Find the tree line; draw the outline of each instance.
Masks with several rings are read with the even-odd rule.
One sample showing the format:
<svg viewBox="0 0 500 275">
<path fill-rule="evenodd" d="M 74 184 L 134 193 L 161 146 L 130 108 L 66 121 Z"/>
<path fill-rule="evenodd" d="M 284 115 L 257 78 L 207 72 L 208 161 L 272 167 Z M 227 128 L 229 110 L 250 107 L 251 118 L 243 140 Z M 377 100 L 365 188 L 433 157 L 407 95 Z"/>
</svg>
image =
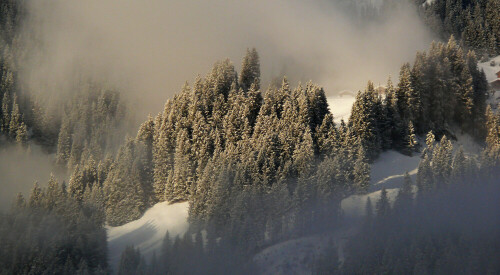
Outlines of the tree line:
<svg viewBox="0 0 500 275">
<path fill-rule="evenodd" d="M 27 200 L 20 193 L 13 202 L 12 209 L 6 213 L 0 213 L 0 274 L 108 274 L 106 232 L 104 228 L 104 196 L 100 189 L 87 190 L 85 194 L 85 202 L 81 203 L 68 193 L 64 181 L 61 185 L 52 175 L 44 189 L 36 182 Z"/>
<path fill-rule="evenodd" d="M 448 39 L 449 35 L 453 35 L 467 48 L 473 50 L 481 57 L 495 56 L 500 54 L 500 1 L 496 0 L 439 0 L 428 2 L 421 0 L 417 0 L 416 2 L 420 8 L 422 16 L 427 24 L 433 31 L 444 39 Z"/>
</svg>

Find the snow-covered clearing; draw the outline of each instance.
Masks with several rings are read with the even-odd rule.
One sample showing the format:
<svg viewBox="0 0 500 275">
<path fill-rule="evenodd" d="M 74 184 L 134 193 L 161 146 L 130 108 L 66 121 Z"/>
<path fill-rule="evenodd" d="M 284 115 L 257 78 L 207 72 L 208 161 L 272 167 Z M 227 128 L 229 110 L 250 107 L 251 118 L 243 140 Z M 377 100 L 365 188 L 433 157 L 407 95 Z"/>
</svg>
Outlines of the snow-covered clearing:
<svg viewBox="0 0 500 275">
<path fill-rule="evenodd" d="M 339 124 L 342 118 L 346 123 L 351 113 L 352 106 L 355 100 L 355 94 L 351 92 L 343 92 L 338 95 L 326 98 L 329 105 L 331 113 L 333 114 L 335 123 Z"/>
<path fill-rule="evenodd" d="M 485 73 L 487 79 L 489 83 L 496 80 L 497 78 L 497 73 L 500 72 L 500 55 L 498 56 L 493 58 L 487 61 L 488 62 L 478 63 L 479 67 L 483 69 Z M 500 111 L 500 110 L 496 110 L 498 105 L 499 103 L 500 105 L 500 91 L 498 88 L 495 92 L 494 90 L 493 93 L 489 99 L 488 99 L 487 103 L 491 105 L 492 109 L 496 111 L 496 112 Z"/>
<path fill-rule="evenodd" d="M 121 253 L 127 245 L 133 245 L 141 250 L 141 253 L 147 258 L 151 256 L 155 250 L 159 249 L 167 231 L 169 231 L 171 237 L 182 234 L 187 230 L 188 224 L 187 220 L 188 214 L 188 202 L 172 204 L 171 205 L 166 202 L 162 202 L 155 205 L 151 208 L 139 219 L 118 227 L 107 227 L 108 245 L 110 261 L 111 267 L 115 269 L 118 265 Z"/>
<path fill-rule="evenodd" d="M 488 82 L 491 82 L 497 79 L 496 73 L 500 71 L 500 55 L 491 59 L 486 62 L 480 63 L 478 64 L 479 68 L 483 69 L 487 78 Z M 491 62 L 493 62 L 496 64 L 493 66 L 491 66 Z"/>
</svg>

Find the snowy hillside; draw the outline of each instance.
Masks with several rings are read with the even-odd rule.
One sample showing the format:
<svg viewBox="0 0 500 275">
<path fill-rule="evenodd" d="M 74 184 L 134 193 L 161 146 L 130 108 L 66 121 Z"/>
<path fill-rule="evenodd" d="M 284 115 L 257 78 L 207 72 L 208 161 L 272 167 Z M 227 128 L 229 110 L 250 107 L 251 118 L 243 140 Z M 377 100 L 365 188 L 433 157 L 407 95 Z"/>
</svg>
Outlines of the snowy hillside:
<svg viewBox="0 0 500 275">
<path fill-rule="evenodd" d="M 319 256 L 330 243 L 336 244 L 341 262 L 343 255 L 343 245 L 348 238 L 356 233 L 356 219 L 364 215 L 367 197 L 370 197 L 373 207 L 379 198 L 382 188 L 386 188 L 390 201 L 394 200 L 400 187 L 403 183 L 404 174 L 408 171 L 414 183 L 420 159 L 420 153 L 416 153 L 410 157 L 395 151 L 391 150 L 382 153 L 379 157 L 371 166 L 371 182 L 367 194 L 353 195 L 343 200 L 341 204 L 343 212 L 349 219 L 351 223 L 331 234 L 310 236 L 286 241 L 269 247 L 256 254 L 254 261 L 260 267 L 263 274 L 310 274 L 314 257 Z M 342 117 L 347 121 L 355 98 L 353 94 L 344 96 L 328 97 L 328 103 L 337 123 Z M 479 154 L 482 149 L 468 134 L 461 135 L 457 130 L 455 133 L 457 140 L 452 142 L 455 150 L 462 146 L 466 154 Z M 419 142 L 425 146 L 424 141 Z"/>
<path fill-rule="evenodd" d="M 155 205 L 151 208 L 139 219 L 118 227 L 107 227 L 109 256 L 110 263 L 114 270 L 119 261 L 121 253 L 127 245 L 133 245 L 137 248 L 140 248 L 141 252 L 146 258 L 151 256 L 154 251 L 160 248 L 163 239 L 167 231 L 173 236 L 183 234 L 187 228 L 188 206 L 188 202 L 173 204 L 169 205 L 166 201 Z"/>
<path fill-rule="evenodd" d="M 395 198 L 399 187 L 402 185 L 404 175 L 407 171 L 411 175 L 413 179 L 417 172 L 417 168 L 420 161 L 420 157 L 418 153 L 411 157 L 399 153 L 395 151 L 388 151 L 381 154 L 379 158 L 372 164 L 371 171 L 371 182 L 368 193 L 363 195 L 353 195 L 347 198 L 342 201 L 342 208 L 345 215 L 350 216 L 363 216 L 367 198 L 369 197 L 373 204 L 379 199 L 382 188 L 386 188 L 390 199 Z"/>
<path fill-rule="evenodd" d="M 331 241 L 336 245 L 341 258 L 343 253 L 342 247 L 347 238 L 356 232 L 356 220 L 364 214 L 367 197 L 369 197 L 374 205 L 379 200 L 381 188 L 386 188 L 390 199 L 394 199 L 400 186 L 402 185 L 405 172 L 409 173 L 414 181 L 420 159 L 420 154 L 416 153 L 411 157 L 392 151 L 383 152 L 371 167 L 371 182 L 367 194 L 353 195 L 343 200 L 341 204 L 343 212 L 346 216 L 354 218 L 351 225 L 347 225 L 333 233 L 325 235 L 316 235 L 290 240 L 268 247 L 255 255 L 254 260 L 264 274 L 308 274 L 315 256 L 318 256 Z M 168 229 L 172 236 L 183 234 L 187 228 L 188 202 L 170 205 L 165 202 L 156 205 L 147 211 L 142 218 L 119 227 L 108 227 L 108 234 L 110 262 L 112 267 L 116 267 L 119 260 L 120 254 L 127 245 L 138 247 L 146 258 L 152 255 L 153 251 L 159 248 Z M 349 92 L 345 92 L 339 95 L 328 98 L 330 109 L 338 124 L 342 118 L 347 121 L 353 104 L 355 100 L 355 95 Z M 476 154 L 482 149 L 468 135 L 458 135 L 459 131 L 455 131 L 458 141 L 453 141 L 455 150 L 462 145 L 465 151 Z"/>
<path fill-rule="evenodd" d="M 343 257 L 343 245 L 348 238 L 356 233 L 356 223 L 347 225 L 330 234 L 318 235 L 310 236 L 283 242 L 269 247 L 258 253 L 254 258 L 255 263 L 259 266 L 263 274 L 311 274 L 311 266 L 315 257 L 319 256 L 322 251 L 332 243 L 337 246 L 339 256 L 341 261 Z M 379 199 L 382 187 L 387 189 L 389 198 L 393 199 L 396 195 L 399 187 L 403 182 L 404 173 L 407 171 L 412 175 L 416 174 L 420 158 L 418 154 L 412 157 L 406 156 L 394 151 L 389 151 L 383 153 L 372 165 L 371 182 L 368 194 L 360 195 L 353 195 L 343 200 L 341 205 L 345 215 L 351 217 L 359 217 L 363 215 L 367 198 L 370 197 L 373 204 Z"/>
<path fill-rule="evenodd" d="M 364 214 L 367 199 L 369 196 L 373 207 L 379 199 L 382 188 L 386 188 L 390 200 L 394 201 L 400 187 L 403 183 L 404 174 L 408 171 L 414 183 L 419 163 L 421 159 L 419 153 L 415 153 L 412 157 L 401 154 L 392 150 L 391 151 L 383 152 L 377 160 L 371 165 L 371 182 L 367 194 L 357 195 L 353 195 L 343 200 L 341 204 L 343 212 L 349 219 L 350 224 L 346 225 L 342 228 L 331 234 L 315 235 L 286 241 L 269 247 L 258 253 L 254 258 L 255 263 L 260 267 L 263 274 L 311 274 L 311 265 L 315 257 L 319 256 L 329 244 L 333 244 L 337 246 L 340 262 L 343 258 L 343 245 L 348 238 L 356 233 L 357 226 L 357 222 Z M 466 152 L 478 154 L 482 148 L 467 135 L 458 135 L 456 141 L 452 142 L 455 150 L 462 146 Z"/>
</svg>

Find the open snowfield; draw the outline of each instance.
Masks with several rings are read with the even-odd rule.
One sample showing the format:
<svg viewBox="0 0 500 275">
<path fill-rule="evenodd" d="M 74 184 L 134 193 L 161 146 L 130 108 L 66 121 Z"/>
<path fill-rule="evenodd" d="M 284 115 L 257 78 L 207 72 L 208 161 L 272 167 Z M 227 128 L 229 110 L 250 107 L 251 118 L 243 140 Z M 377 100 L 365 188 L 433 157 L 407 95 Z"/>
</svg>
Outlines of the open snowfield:
<svg viewBox="0 0 500 275">
<path fill-rule="evenodd" d="M 166 201 L 155 205 L 151 208 L 139 219 L 118 227 L 107 227 L 108 243 L 108 247 L 111 267 L 115 269 L 119 262 L 121 252 L 129 245 L 133 245 L 141 250 L 141 253 L 147 258 L 151 256 L 153 252 L 161 247 L 162 241 L 167 231 L 169 231 L 171 237 L 182 234 L 186 231 L 188 224 L 187 220 L 188 214 L 188 203 L 186 202 L 173 204 L 169 205 Z"/>
</svg>

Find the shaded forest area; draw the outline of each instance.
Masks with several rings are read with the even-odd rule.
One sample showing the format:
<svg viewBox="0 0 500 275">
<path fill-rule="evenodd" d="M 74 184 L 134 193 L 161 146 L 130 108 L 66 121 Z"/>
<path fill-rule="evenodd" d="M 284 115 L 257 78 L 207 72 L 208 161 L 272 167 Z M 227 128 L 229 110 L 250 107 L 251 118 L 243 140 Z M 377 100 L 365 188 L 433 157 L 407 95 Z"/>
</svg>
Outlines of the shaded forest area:
<svg viewBox="0 0 500 275">
<path fill-rule="evenodd" d="M 385 189 L 382 190 L 381 197 L 373 207 L 369 199 L 366 206 L 366 215 L 360 232 L 345 245 L 346 258 L 344 262 L 339 262 L 336 249 L 328 250 L 316 261 L 315 268 L 317 274 L 379 274 L 386 273 L 409 274 L 495 274 L 500 270 L 500 266 L 497 260 L 500 255 L 500 242 L 498 228 L 500 222 L 498 210 L 500 197 L 498 151 L 499 137 L 496 132 L 494 140 L 490 140 L 480 160 L 465 155 L 461 147 L 454 155 L 451 142 L 444 136 L 439 143 L 434 142 L 434 137 L 431 132 L 427 137 L 427 148 L 423 151 L 415 185 L 407 173 L 394 203 L 390 202 Z M 498 115 L 491 120 L 498 120 Z"/>
</svg>

